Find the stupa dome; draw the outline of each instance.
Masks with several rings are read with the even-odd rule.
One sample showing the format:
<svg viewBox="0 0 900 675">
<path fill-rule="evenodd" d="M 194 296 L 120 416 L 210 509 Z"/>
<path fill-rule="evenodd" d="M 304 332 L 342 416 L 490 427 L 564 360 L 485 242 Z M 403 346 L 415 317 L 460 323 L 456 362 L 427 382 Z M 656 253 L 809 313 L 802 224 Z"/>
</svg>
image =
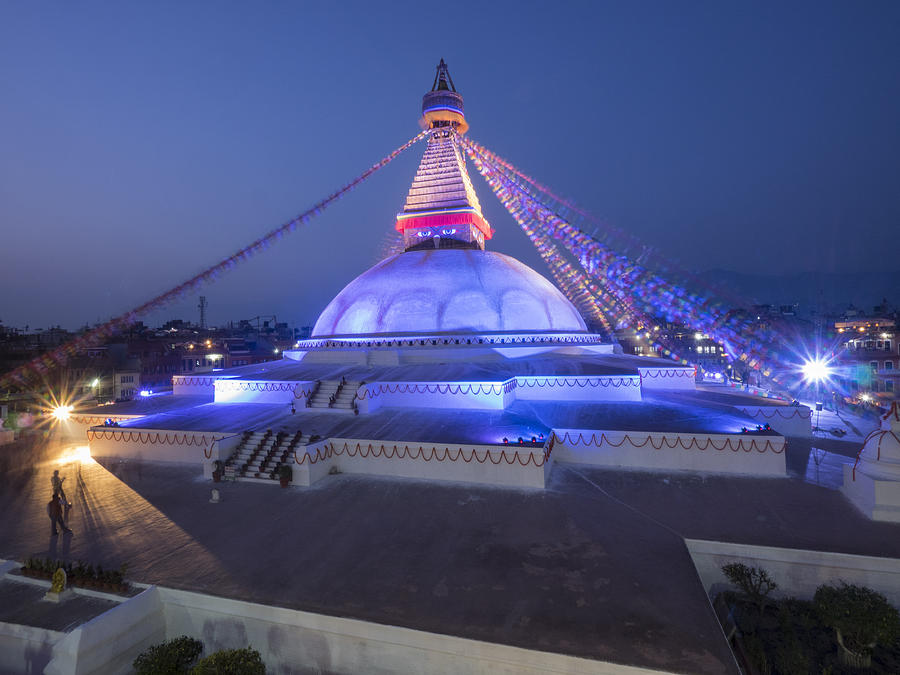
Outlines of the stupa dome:
<svg viewBox="0 0 900 675">
<path fill-rule="evenodd" d="M 551 282 L 526 265 L 511 257 L 499 253 L 474 249 L 431 249 L 405 252 L 385 259 L 349 283 L 329 304 L 321 314 L 313 330 L 312 337 L 410 334 L 497 332 L 586 332 L 586 325 L 576 309 Z"/>
</svg>

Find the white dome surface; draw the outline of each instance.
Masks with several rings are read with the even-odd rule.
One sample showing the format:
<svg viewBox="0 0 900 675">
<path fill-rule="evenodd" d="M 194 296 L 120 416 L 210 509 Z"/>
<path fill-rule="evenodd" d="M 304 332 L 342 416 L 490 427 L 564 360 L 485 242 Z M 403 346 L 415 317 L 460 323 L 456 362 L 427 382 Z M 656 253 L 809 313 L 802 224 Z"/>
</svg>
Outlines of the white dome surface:
<svg viewBox="0 0 900 675">
<path fill-rule="evenodd" d="M 900 408 L 895 400 L 888 413 L 883 416 L 880 431 L 870 433 L 867 437 L 864 446 L 859 454 L 857 468 L 872 477 L 890 480 L 900 480 Z"/>
<path fill-rule="evenodd" d="M 313 337 L 412 333 L 536 331 L 553 332 L 583 332 L 588 329 L 578 311 L 550 281 L 514 258 L 495 252 L 465 249 L 433 249 L 401 253 L 386 259 L 354 279 L 329 304 L 321 314 L 312 332 Z"/>
</svg>

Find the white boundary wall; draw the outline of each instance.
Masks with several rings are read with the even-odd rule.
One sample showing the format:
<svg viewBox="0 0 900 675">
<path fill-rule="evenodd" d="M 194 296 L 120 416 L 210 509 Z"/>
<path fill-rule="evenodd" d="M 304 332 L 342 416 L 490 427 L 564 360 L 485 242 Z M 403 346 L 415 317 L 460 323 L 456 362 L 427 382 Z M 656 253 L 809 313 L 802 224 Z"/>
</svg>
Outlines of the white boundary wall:
<svg viewBox="0 0 900 675">
<path fill-rule="evenodd" d="M 57 422 L 55 424 L 54 432 L 60 439 L 65 441 L 87 443 L 88 441 L 88 430 L 93 427 L 98 426 L 102 426 L 107 419 L 111 419 L 117 422 L 140 418 L 145 415 L 86 415 L 73 413 L 68 420 Z"/>
<path fill-rule="evenodd" d="M 756 424 L 769 424 L 772 429 L 786 436 L 797 437 L 812 437 L 811 422 L 811 410 L 806 406 L 760 406 L 736 405 L 735 408 L 743 412 L 752 418 Z"/>
<path fill-rule="evenodd" d="M 694 434 L 666 432 L 581 430 L 575 429 L 556 429 L 553 456 L 557 461 L 596 466 L 652 471 L 682 471 L 763 476 L 786 476 L 785 447 L 785 437 L 774 435 L 754 435 Z"/>
<path fill-rule="evenodd" d="M 608 675 L 646 675 L 662 672 L 444 635 L 233 600 L 177 590 L 160 588 L 159 593 L 164 607 L 167 637 L 187 634 L 203 640 L 206 654 L 218 649 L 251 646 L 260 652 L 269 672 L 384 673 L 397 673 L 475 675 L 545 675 L 553 673 Z"/>
<path fill-rule="evenodd" d="M 216 403 L 228 402 L 233 403 L 238 402 L 288 404 L 293 401 L 298 408 L 304 407 L 309 394 L 315 386 L 315 381 L 278 381 L 221 379 L 216 381 L 214 386 Z"/>
<path fill-rule="evenodd" d="M 332 459 L 328 456 L 331 443 L 326 439 L 313 444 L 296 448 L 295 453 L 302 463 L 298 463 L 295 458 L 292 468 L 292 485 L 310 486 L 328 475 L 334 465 Z M 304 455 L 308 455 L 309 459 L 303 459 Z M 317 457 L 327 457 L 316 461 Z"/>
<path fill-rule="evenodd" d="M 233 434 L 218 432 L 193 432 L 187 431 L 130 429 L 126 427 L 95 427 L 88 432 L 91 455 L 97 457 L 114 457 L 140 459 L 145 460 L 196 464 L 201 465 L 217 458 L 212 455 L 216 441 Z"/>
<path fill-rule="evenodd" d="M 342 473 L 377 475 L 432 480 L 455 481 L 511 487 L 543 488 L 552 465 L 552 456 L 544 463 L 544 448 L 512 445 L 503 447 L 473 445 L 439 444 L 405 441 L 371 441 L 360 439 L 331 438 L 328 443 L 329 459 L 316 462 L 314 472 L 319 471 L 318 465 L 333 467 Z M 309 446 L 309 452 L 314 455 L 313 446 Z M 295 481 L 297 473 L 295 464 Z"/>
<path fill-rule="evenodd" d="M 638 367 L 641 378 L 641 389 L 660 389 L 669 390 L 673 389 L 684 390 L 696 390 L 696 369 L 689 367 L 678 368 L 674 367 Z"/>
<path fill-rule="evenodd" d="M 616 376 L 519 376 L 515 378 L 516 385 L 515 398 L 520 400 L 565 401 L 641 401 L 641 378 L 636 375 Z"/>
<path fill-rule="evenodd" d="M 0 673 L 44 673 L 47 665 L 52 657 L 53 646 L 64 637 L 65 633 L 11 623 L 0 622 Z"/>
<path fill-rule="evenodd" d="M 194 375 L 177 375 L 172 377 L 173 391 L 174 396 L 190 395 L 193 396 L 208 396 L 210 400 L 213 400 L 215 395 L 215 383 L 219 378 L 210 374 L 201 374 Z"/>
<path fill-rule="evenodd" d="M 89 673 L 117 674 L 132 673 L 132 662 L 139 653 L 154 644 L 164 641 L 167 637 L 165 618 L 159 591 L 154 586 L 74 629 L 53 646 L 53 659 L 44 671 L 45 675 L 79 675 Z"/>
<path fill-rule="evenodd" d="M 356 403 L 361 413 L 371 413 L 383 406 L 393 406 L 407 408 L 482 409 L 495 410 L 503 410 L 516 399 L 514 380 L 490 382 L 374 382 L 361 385 L 357 391 Z"/>
<path fill-rule="evenodd" d="M 750 545 L 714 541 L 686 539 L 686 544 L 704 586 L 711 595 L 725 588 L 732 588 L 720 568 L 727 563 L 740 562 L 765 569 L 779 585 L 775 595 L 810 599 L 821 584 L 838 584 L 842 581 L 869 587 L 885 595 L 893 605 L 900 606 L 900 559 Z"/>
<path fill-rule="evenodd" d="M 216 459 L 224 462 L 228 459 L 240 443 L 242 439 L 242 434 L 235 434 L 218 439 L 213 443 L 211 452 L 208 458 L 204 454 L 203 469 L 203 476 L 208 479 L 212 479 Z"/>
</svg>

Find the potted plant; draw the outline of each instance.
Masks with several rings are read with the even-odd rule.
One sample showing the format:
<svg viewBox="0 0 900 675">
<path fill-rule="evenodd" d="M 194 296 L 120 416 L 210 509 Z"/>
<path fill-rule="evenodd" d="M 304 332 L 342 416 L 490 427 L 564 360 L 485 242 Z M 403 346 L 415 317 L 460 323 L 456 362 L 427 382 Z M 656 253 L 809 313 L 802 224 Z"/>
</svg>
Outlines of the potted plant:
<svg viewBox="0 0 900 675">
<path fill-rule="evenodd" d="M 213 464 L 213 470 L 212 475 L 214 482 L 220 482 L 224 471 L 224 464 L 221 459 L 216 459 Z"/>
<path fill-rule="evenodd" d="M 292 479 L 292 467 L 288 464 L 280 464 L 278 470 L 280 484 L 282 488 L 286 488 Z"/>
</svg>

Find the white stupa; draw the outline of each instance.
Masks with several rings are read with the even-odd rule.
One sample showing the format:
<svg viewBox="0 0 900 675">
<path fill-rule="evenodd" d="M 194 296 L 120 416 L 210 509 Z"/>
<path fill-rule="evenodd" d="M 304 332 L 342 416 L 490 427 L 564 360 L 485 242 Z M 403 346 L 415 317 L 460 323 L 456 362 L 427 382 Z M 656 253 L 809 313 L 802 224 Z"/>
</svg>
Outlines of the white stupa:
<svg viewBox="0 0 900 675">
<path fill-rule="evenodd" d="M 333 471 L 473 482 L 507 486 L 543 487 L 555 461 L 637 469 L 784 476 L 784 439 L 776 430 L 790 424 L 789 433 L 809 433 L 809 409 L 789 407 L 782 401 L 695 387 L 695 368 L 663 359 L 624 356 L 605 336 L 591 333 L 574 305 L 545 277 L 512 257 L 485 249 L 495 232 L 483 215 L 457 139 L 467 128 L 462 99 L 441 62 L 431 91 L 423 99 L 422 121 L 430 130 L 427 146 L 395 225 L 405 249 L 361 273 L 324 307 L 311 336 L 274 362 L 173 379 L 173 396 L 77 412 L 73 418 L 89 429 L 94 454 L 202 462 L 210 476 L 214 466 L 243 480 L 274 480 L 283 465 L 291 466 L 293 483 L 308 485 Z M 109 417 L 119 420 L 119 427 L 96 426 Z"/>
<path fill-rule="evenodd" d="M 864 513 L 872 519 L 893 522 L 900 522 L 900 408 L 895 400 L 889 411 L 882 417 L 881 428 L 867 435 L 854 466 L 845 465 L 843 490 L 846 496 Z"/>
</svg>

